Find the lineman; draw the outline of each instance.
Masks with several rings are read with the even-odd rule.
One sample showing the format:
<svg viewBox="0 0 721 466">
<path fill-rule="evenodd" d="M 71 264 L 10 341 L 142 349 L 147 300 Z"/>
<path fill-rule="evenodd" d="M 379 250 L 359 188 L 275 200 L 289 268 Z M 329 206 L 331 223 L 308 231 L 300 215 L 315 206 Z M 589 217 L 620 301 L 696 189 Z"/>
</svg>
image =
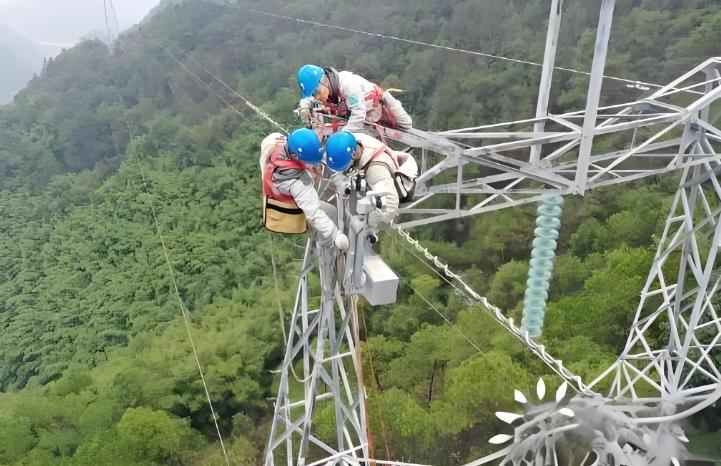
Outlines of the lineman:
<svg viewBox="0 0 721 466">
<path fill-rule="evenodd" d="M 364 130 L 364 122 L 369 121 L 393 128 L 407 129 L 412 127 L 412 120 L 399 101 L 388 91 L 358 75 L 348 71 L 337 71 L 333 68 L 323 68 L 313 65 L 305 65 L 298 70 L 297 81 L 301 90 L 300 113 L 301 118 L 308 123 L 310 119 L 310 109 L 314 98 L 324 104 L 332 113 L 342 117 L 348 116 L 348 121 L 344 129 L 350 132 L 360 132 Z"/>
<path fill-rule="evenodd" d="M 396 179 L 399 167 L 399 158 L 403 156 L 405 160 L 411 160 L 409 155 L 394 151 L 378 140 L 365 134 L 354 134 L 344 131 L 339 131 L 331 136 L 326 143 L 326 153 L 329 161 L 335 158 L 340 158 L 347 153 L 353 153 L 351 168 L 359 169 L 360 176 L 364 176 L 369 190 L 387 193 L 383 200 L 383 209 L 375 210 L 369 215 L 368 226 L 373 233 L 390 228 L 397 211 L 400 199 L 398 190 L 396 186 Z M 359 182 L 355 182 L 357 191 L 361 189 Z"/>
<path fill-rule="evenodd" d="M 333 215 L 336 208 L 320 200 L 312 179 L 309 169 L 321 162 L 323 156 L 320 142 L 316 133 L 304 128 L 293 131 L 288 138 L 279 133 L 272 133 L 262 141 L 260 163 L 263 181 L 264 209 L 264 224 L 269 230 L 284 233 L 302 233 L 306 231 L 308 223 L 316 233 L 318 242 L 321 247 L 333 244 L 341 251 L 348 250 L 348 237 L 339 230 L 329 214 Z"/>
</svg>

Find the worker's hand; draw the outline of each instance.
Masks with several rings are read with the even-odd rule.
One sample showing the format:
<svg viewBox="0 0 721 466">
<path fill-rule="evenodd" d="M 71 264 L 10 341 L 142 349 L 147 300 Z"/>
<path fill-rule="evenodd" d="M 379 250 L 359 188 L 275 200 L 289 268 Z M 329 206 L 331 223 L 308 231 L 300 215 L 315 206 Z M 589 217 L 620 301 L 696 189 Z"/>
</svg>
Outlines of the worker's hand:
<svg viewBox="0 0 721 466">
<path fill-rule="evenodd" d="M 312 124 L 312 118 L 310 109 L 305 108 L 301 108 L 298 110 L 298 114 L 301 120 L 302 120 L 306 127 L 310 127 Z"/>
<path fill-rule="evenodd" d="M 322 167 L 321 167 L 317 165 L 313 166 L 314 165 L 306 165 L 306 170 L 307 172 L 311 177 L 314 183 L 318 182 L 322 176 Z"/>
<path fill-rule="evenodd" d="M 313 97 L 301 99 L 299 103 L 298 114 L 301 120 L 309 127 L 312 123 L 312 118 L 311 109 L 313 105 Z"/>
<path fill-rule="evenodd" d="M 345 189 L 349 187 L 349 182 L 347 178 L 344 173 L 340 172 L 334 172 L 330 177 L 330 179 L 333 184 L 335 188 L 337 193 L 341 193 L 341 194 L 345 193 Z"/>
<path fill-rule="evenodd" d="M 335 238 L 334 242 L 336 247 L 341 251 L 346 252 L 349 248 L 349 242 L 348 238 L 345 234 L 341 233 L 338 233 Z"/>
</svg>

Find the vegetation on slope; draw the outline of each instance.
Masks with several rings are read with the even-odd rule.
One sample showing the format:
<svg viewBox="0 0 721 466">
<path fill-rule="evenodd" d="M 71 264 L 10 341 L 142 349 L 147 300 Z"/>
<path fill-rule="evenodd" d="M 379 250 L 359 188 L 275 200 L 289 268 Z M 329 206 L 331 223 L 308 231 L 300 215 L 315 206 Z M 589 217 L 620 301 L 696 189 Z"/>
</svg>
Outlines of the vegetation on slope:
<svg viewBox="0 0 721 466">
<path fill-rule="evenodd" d="M 297 94 L 292 74 L 302 63 L 313 62 L 354 70 L 388 86 L 405 88 L 404 101 L 420 128 L 440 129 L 526 117 L 533 112 L 538 69 L 317 28 L 256 15 L 243 8 L 252 7 L 368 30 L 536 60 L 542 55 L 546 2 L 531 0 L 473 2 L 438 0 L 372 1 L 359 5 L 323 0 L 292 2 L 242 0 L 239 9 L 196 1 L 167 7 L 144 26 L 123 36 L 111 51 L 101 42 L 86 42 L 51 61 L 10 106 L 0 108 L 0 392 L 0 465 L 82 465 L 221 464 L 213 426 L 151 212 L 155 208 L 218 415 L 235 464 L 257 464 L 266 437 L 275 370 L 282 356 L 282 338 L 270 262 L 269 235 L 260 228 L 258 141 L 272 129 L 245 109 L 241 115 L 224 107 L 170 58 L 160 45 L 176 53 L 195 71 L 201 63 L 289 126 Z M 512 387 L 525 388 L 540 376 L 554 380 L 539 362 L 408 253 L 396 237 L 382 238 L 383 253 L 404 279 L 398 305 L 363 310 L 366 318 L 364 358 L 373 358 L 375 370 L 370 406 L 377 437 L 383 417 L 391 452 L 379 447 L 377 454 L 436 464 L 455 464 L 486 452 L 486 439 L 502 429 L 491 413 L 510 408 Z M 567 202 L 544 340 L 575 372 L 590 378 L 608 365 L 621 346 L 654 252 L 654 237 L 664 219 L 674 178 L 601 191 Z M 619 1 L 607 72 L 663 82 L 713 54 L 721 41 L 721 8 L 714 1 Z M 519 318 L 532 232 L 532 206 L 435 226 L 418 234 L 481 292 Z M 596 12 L 578 3 L 566 12 L 559 64 L 588 69 Z M 282 304 L 288 310 L 292 302 L 300 239 L 275 237 Z M 552 111 L 584 105 L 586 78 L 558 73 Z M 640 92 L 609 82 L 605 93 L 610 101 L 628 100 Z M 445 313 L 451 325 L 426 304 L 421 295 Z"/>
</svg>

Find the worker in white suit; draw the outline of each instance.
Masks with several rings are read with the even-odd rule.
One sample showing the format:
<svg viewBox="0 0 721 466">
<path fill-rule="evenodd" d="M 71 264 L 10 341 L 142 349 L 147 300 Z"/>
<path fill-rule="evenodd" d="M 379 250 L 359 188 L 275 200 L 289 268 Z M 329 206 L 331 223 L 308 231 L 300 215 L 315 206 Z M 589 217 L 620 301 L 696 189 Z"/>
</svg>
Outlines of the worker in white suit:
<svg viewBox="0 0 721 466">
<path fill-rule="evenodd" d="M 398 210 L 400 199 L 397 181 L 399 169 L 407 162 L 415 166 L 415 162 L 409 154 L 393 150 L 374 137 L 361 133 L 352 134 L 345 131 L 340 131 L 330 136 L 326 143 L 326 154 L 329 161 L 346 153 L 353 153 L 352 162 L 349 168 L 358 170 L 358 176 L 366 182 L 354 181 L 356 190 L 364 190 L 361 186 L 366 185 L 366 190 L 385 193 L 382 203 L 382 208 L 371 212 L 368 219 L 368 229 L 375 233 L 390 228 Z"/>
<path fill-rule="evenodd" d="M 312 130 L 303 128 L 292 132 L 288 138 L 279 133 L 272 133 L 261 142 L 260 166 L 262 174 L 264 201 L 264 224 L 269 230 L 282 233 L 303 233 L 307 229 L 306 222 L 314 231 L 322 247 L 333 244 L 341 251 L 348 250 L 348 238 L 338 228 L 332 218 L 336 212 L 335 207 L 320 200 L 309 170 L 321 162 L 323 157 L 320 140 Z"/>
<path fill-rule="evenodd" d="M 337 71 L 333 68 L 322 68 L 315 65 L 305 65 L 297 72 L 297 79 L 301 92 L 301 99 L 299 107 L 299 114 L 304 121 L 310 122 L 310 111 L 314 99 L 319 101 L 335 115 L 349 118 L 343 130 L 350 132 L 360 132 L 364 130 L 364 125 L 366 121 L 393 128 L 407 129 L 412 127 L 412 120 L 399 101 L 388 91 L 358 75 L 348 71 Z"/>
</svg>

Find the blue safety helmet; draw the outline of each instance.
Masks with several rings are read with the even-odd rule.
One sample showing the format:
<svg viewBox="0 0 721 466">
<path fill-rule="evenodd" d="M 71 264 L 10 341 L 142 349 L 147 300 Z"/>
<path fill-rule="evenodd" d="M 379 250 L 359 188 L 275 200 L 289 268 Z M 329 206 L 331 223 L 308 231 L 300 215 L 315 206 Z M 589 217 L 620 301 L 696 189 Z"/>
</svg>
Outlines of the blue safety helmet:
<svg viewBox="0 0 721 466">
<path fill-rule="evenodd" d="M 297 81 L 301 91 L 301 98 L 307 98 L 313 96 L 320 83 L 321 80 L 324 74 L 324 70 L 320 67 L 315 65 L 305 65 L 300 68 L 297 74 Z"/>
<path fill-rule="evenodd" d="M 326 163 L 329 168 L 335 171 L 340 172 L 346 170 L 351 164 L 354 153 L 357 146 L 356 138 L 350 132 L 344 131 L 339 131 L 329 137 L 326 143 Z"/>
<path fill-rule="evenodd" d="M 290 152 L 294 154 L 302 161 L 309 164 L 318 164 L 322 159 L 323 155 L 319 138 L 315 132 L 306 128 L 301 128 L 292 132 L 288 138 L 287 146 Z"/>
</svg>

